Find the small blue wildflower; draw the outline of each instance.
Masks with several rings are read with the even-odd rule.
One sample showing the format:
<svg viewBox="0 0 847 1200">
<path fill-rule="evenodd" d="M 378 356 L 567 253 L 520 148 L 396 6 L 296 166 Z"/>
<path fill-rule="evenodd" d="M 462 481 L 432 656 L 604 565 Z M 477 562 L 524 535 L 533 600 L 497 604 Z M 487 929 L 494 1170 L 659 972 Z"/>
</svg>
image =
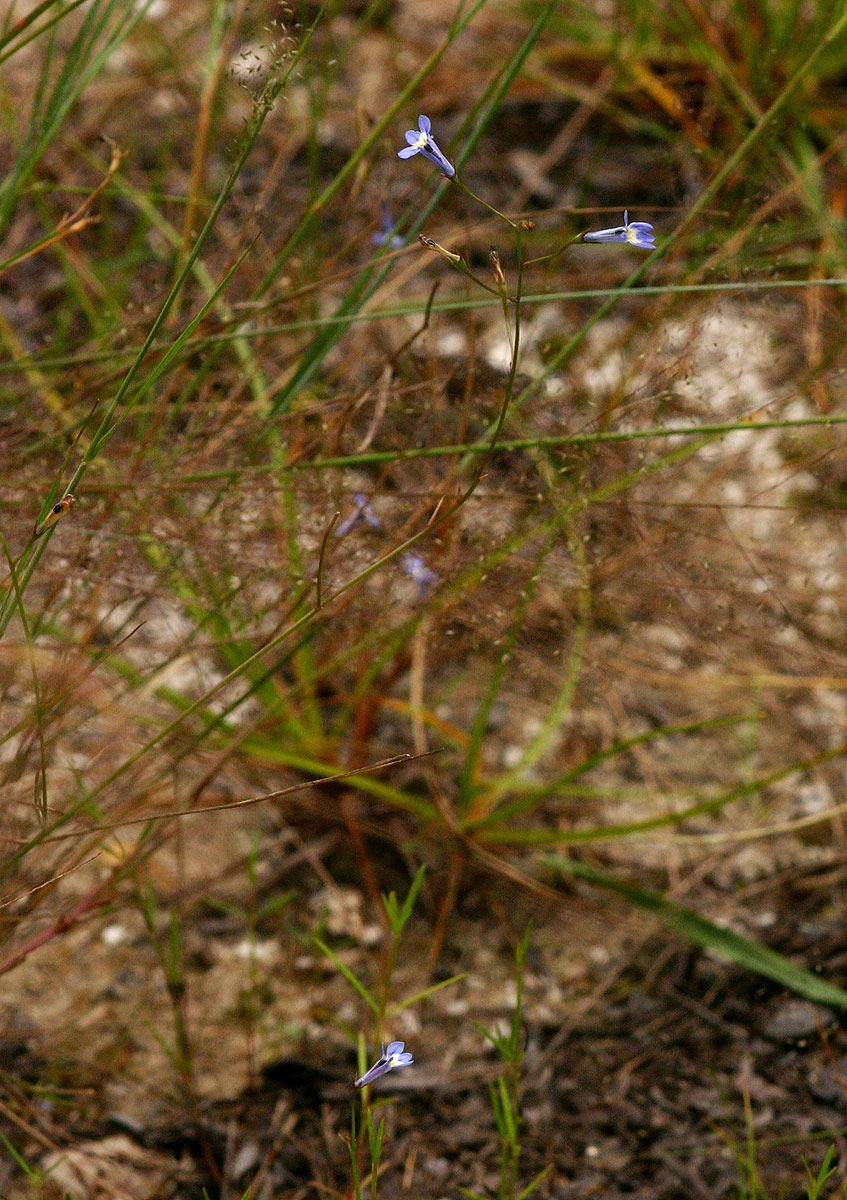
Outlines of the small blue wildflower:
<svg viewBox="0 0 847 1200">
<path fill-rule="evenodd" d="M 387 1047 L 382 1046 L 380 1056 L 372 1067 L 354 1082 L 354 1088 L 359 1089 L 370 1084 L 383 1075 L 398 1067 L 410 1065 L 414 1062 L 412 1054 L 404 1050 L 404 1041 L 391 1041 Z"/>
<path fill-rule="evenodd" d="M 655 248 L 655 240 L 652 224 L 645 222 L 628 222 L 628 210 L 625 210 L 623 226 L 583 234 L 582 240 L 586 242 L 603 243 L 619 242 L 626 243 L 642 249 L 651 250 Z"/>
<path fill-rule="evenodd" d="M 387 206 L 384 202 L 382 205 L 381 228 L 381 232 L 374 232 L 371 236 L 372 243 L 378 246 L 387 244 L 393 248 L 398 248 L 404 246 L 404 239 L 394 232 L 394 224 Z"/>
<path fill-rule="evenodd" d="M 367 497 L 361 493 L 354 493 L 353 500 L 356 509 L 337 527 L 336 536 L 340 538 L 345 536 L 359 523 L 365 522 L 373 529 L 382 529 L 382 523 L 375 513 Z"/>
<path fill-rule="evenodd" d="M 417 585 L 420 598 L 425 600 L 430 589 L 439 579 L 437 573 L 428 568 L 421 557 L 414 552 L 408 551 L 401 558 L 401 568 Z"/>
<path fill-rule="evenodd" d="M 411 130 L 406 132 L 405 136 L 408 145 L 398 152 L 398 158 L 407 159 L 420 154 L 433 163 L 449 178 L 455 177 L 456 171 L 441 151 L 431 135 L 431 120 L 425 115 L 420 115 L 418 121 L 418 132 Z"/>
</svg>

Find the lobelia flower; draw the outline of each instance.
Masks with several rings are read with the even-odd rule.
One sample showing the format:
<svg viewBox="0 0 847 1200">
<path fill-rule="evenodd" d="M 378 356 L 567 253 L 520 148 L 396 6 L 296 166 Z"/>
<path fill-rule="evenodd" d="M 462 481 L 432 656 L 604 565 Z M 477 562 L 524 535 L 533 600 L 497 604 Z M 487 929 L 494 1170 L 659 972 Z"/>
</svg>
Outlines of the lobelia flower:
<svg viewBox="0 0 847 1200">
<path fill-rule="evenodd" d="M 373 529 L 382 529 L 382 523 L 375 513 L 367 497 L 361 493 L 355 493 L 353 497 L 355 509 L 338 527 L 335 535 L 340 538 L 345 536 L 358 524 L 365 522 Z"/>
<path fill-rule="evenodd" d="M 392 219 L 387 205 L 383 203 L 382 205 L 381 228 L 380 232 L 374 232 L 371 236 L 372 243 L 378 246 L 387 244 L 393 248 L 398 248 L 404 246 L 404 239 L 394 232 L 394 223 Z"/>
<path fill-rule="evenodd" d="M 398 1067 L 410 1065 L 414 1062 L 412 1054 L 404 1049 L 404 1041 L 392 1041 L 386 1046 L 381 1046 L 381 1053 L 375 1064 L 362 1076 L 354 1081 L 354 1088 L 359 1089 L 370 1084 L 383 1075 Z"/>
<path fill-rule="evenodd" d="M 438 580 L 438 574 L 427 567 L 420 555 L 409 550 L 401 557 L 401 567 L 404 573 L 410 577 L 417 585 L 420 599 L 425 599 L 430 589 Z"/>
<path fill-rule="evenodd" d="M 638 248 L 651 250 L 655 248 L 655 240 L 652 224 L 645 222 L 628 222 L 628 210 L 625 210 L 623 226 L 582 234 L 582 240 L 586 242 L 603 243 L 620 242 L 629 244 Z"/>
<path fill-rule="evenodd" d="M 407 159 L 420 154 L 433 163 L 449 178 L 455 177 L 456 171 L 441 151 L 431 135 L 431 120 L 425 115 L 419 115 L 418 122 L 418 132 L 411 130 L 406 132 L 405 136 L 408 145 L 398 152 L 398 158 Z"/>
</svg>

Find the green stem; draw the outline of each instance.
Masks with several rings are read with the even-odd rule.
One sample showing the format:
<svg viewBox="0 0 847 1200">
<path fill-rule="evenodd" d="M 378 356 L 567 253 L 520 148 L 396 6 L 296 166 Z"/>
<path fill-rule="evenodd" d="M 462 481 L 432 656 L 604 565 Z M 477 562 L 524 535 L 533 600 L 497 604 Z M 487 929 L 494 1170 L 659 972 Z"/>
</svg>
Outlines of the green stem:
<svg viewBox="0 0 847 1200">
<path fill-rule="evenodd" d="M 353 1188 L 353 1194 L 356 1200 L 361 1200 L 361 1188 L 358 1163 L 358 1150 L 356 1126 L 356 1097 L 354 1093 L 351 1103 L 351 1135 L 349 1148 L 350 1152 Z"/>
<path fill-rule="evenodd" d="M 382 1025 L 387 1006 L 391 980 L 399 947 L 399 936 L 394 932 L 387 958 L 383 981 L 383 985 L 378 1013 L 376 1014 L 377 1030 L 377 1036 L 382 1038 Z"/>
<path fill-rule="evenodd" d="M 565 251 L 575 244 L 582 242 L 583 234 L 579 233 L 566 240 L 559 248 L 548 254 L 529 260 L 523 265 L 528 266 L 549 262 L 565 253 Z"/>
<path fill-rule="evenodd" d="M 464 259 L 461 255 L 447 250 L 431 238 L 419 234 L 419 242 L 424 248 L 432 250 L 441 255 L 449 264 L 452 268 L 465 277 L 471 280 L 481 288 L 495 296 L 501 297 L 499 290 L 486 283 L 471 271 Z"/>
<path fill-rule="evenodd" d="M 468 196 L 494 215 L 503 221 L 511 228 L 517 230 L 520 226 L 503 213 L 477 195 L 463 183 L 459 179 L 455 174 L 450 181 Z"/>
</svg>

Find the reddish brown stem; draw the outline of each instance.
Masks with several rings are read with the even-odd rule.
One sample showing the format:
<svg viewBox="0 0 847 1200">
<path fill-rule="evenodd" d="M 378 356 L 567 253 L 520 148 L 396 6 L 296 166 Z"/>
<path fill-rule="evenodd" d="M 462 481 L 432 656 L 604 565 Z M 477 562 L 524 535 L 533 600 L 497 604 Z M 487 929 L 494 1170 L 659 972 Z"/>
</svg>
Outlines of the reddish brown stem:
<svg viewBox="0 0 847 1200">
<path fill-rule="evenodd" d="M 0 975 L 4 974 L 15 967 L 33 952 L 57 936 L 68 931 L 86 914 L 103 907 L 114 898 L 114 884 L 110 879 L 97 888 L 71 910 L 61 915 L 49 925 L 31 938 L 0 963 Z"/>
</svg>

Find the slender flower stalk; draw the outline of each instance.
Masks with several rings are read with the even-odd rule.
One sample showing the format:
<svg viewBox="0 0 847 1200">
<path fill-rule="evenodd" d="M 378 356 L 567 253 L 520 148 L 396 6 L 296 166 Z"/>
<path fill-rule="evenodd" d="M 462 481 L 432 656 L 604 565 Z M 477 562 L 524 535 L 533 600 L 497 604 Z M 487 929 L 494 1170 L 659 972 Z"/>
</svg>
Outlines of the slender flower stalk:
<svg viewBox="0 0 847 1200">
<path fill-rule="evenodd" d="M 565 251 L 575 244 L 582 241 L 584 236 L 583 234 L 577 234 L 570 237 L 560 246 L 555 250 L 548 254 L 525 261 L 524 266 L 536 265 L 542 263 L 548 263 L 558 257 L 565 253 Z"/>
<path fill-rule="evenodd" d="M 469 197 L 508 225 L 511 229 L 517 229 L 519 225 L 505 214 L 484 200 L 469 188 L 454 175 L 452 182 Z"/>
</svg>

